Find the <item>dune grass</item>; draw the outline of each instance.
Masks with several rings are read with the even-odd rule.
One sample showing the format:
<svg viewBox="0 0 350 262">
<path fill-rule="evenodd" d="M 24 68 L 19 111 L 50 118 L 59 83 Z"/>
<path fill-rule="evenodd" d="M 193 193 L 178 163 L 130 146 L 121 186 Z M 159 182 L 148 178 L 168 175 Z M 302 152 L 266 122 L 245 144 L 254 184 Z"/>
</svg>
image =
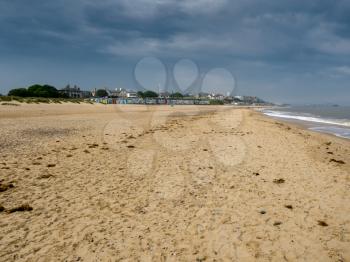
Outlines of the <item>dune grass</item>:
<svg viewBox="0 0 350 262">
<path fill-rule="evenodd" d="M 6 96 L 0 96 L 0 102 L 9 102 L 13 101 L 21 103 L 26 103 L 30 104 L 34 103 L 37 104 L 44 103 L 48 104 L 55 103 L 53 104 L 70 103 L 75 103 L 79 104 L 82 103 L 86 103 L 93 104 L 93 103 L 90 99 L 86 99 L 74 98 L 76 99 L 70 98 L 54 98 L 34 97 L 26 97 Z M 7 105 L 4 103 L 2 103 L 2 105 Z"/>
</svg>

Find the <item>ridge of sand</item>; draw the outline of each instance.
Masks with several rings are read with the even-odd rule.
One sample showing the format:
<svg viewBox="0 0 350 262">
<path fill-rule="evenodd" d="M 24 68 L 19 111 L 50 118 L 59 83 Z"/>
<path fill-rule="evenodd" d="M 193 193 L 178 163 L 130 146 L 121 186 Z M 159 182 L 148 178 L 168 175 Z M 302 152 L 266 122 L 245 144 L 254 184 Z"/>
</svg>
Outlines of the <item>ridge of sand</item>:
<svg viewBox="0 0 350 262">
<path fill-rule="evenodd" d="M 300 260 L 313 261 L 346 261 L 350 259 L 350 213 L 349 178 L 350 166 L 349 141 L 310 132 L 265 117 L 256 112 L 228 107 L 200 106 L 148 106 L 48 105 L 29 105 L 11 110 L 0 108 L 0 163 L 1 181 L 0 204 L 6 209 L 0 213 L 0 261 L 113 261 L 117 260 L 142 261 L 211 261 L 215 260 L 260 261 Z M 27 203 L 34 210 L 21 212 L 6 212 Z"/>
</svg>

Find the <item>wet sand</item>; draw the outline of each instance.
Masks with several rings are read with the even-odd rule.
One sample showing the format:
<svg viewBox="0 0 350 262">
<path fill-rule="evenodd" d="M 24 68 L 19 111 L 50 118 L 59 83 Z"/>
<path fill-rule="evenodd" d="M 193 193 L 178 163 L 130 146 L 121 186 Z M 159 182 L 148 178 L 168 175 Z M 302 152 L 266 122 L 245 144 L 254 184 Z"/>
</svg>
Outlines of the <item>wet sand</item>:
<svg viewBox="0 0 350 262">
<path fill-rule="evenodd" d="M 283 261 L 348 261 L 350 257 L 350 141 L 316 133 L 268 118 L 251 110 L 220 106 L 150 106 L 69 104 L 61 105 L 23 105 L 17 106 L 0 106 L 0 261 L 113 261 L 117 260 L 138 261 Z"/>
</svg>

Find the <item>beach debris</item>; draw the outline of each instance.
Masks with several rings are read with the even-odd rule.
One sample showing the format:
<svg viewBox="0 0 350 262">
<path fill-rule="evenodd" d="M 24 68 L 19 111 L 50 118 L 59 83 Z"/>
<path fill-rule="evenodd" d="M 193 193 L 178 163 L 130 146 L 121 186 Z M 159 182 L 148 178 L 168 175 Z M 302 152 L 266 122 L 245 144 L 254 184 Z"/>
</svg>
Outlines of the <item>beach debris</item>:
<svg viewBox="0 0 350 262">
<path fill-rule="evenodd" d="M 285 205 L 285 207 L 289 209 L 293 209 L 293 206 L 291 205 Z"/>
<path fill-rule="evenodd" d="M 0 182 L 0 192 L 4 192 L 11 188 L 14 188 L 14 185 L 12 183 L 6 184 L 1 184 Z"/>
<path fill-rule="evenodd" d="M 20 104 L 11 103 L 5 102 L 6 103 L 1 103 L 1 105 L 6 106 L 20 106 Z"/>
<path fill-rule="evenodd" d="M 282 222 L 280 221 L 276 221 L 272 224 L 275 226 L 278 226 L 282 224 Z"/>
<path fill-rule="evenodd" d="M 55 164 L 48 164 L 47 167 L 55 167 L 57 165 Z"/>
<path fill-rule="evenodd" d="M 280 184 L 285 183 L 285 180 L 282 178 L 278 179 L 274 179 L 273 182 L 274 183 L 276 184 Z"/>
<path fill-rule="evenodd" d="M 5 209 L 1 204 L 0 206 L 0 212 L 6 211 L 5 210 Z"/>
<path fill-rule="evenodd" d="M 254 172 L 253 175 L 258 176 L 261 174 L 258 172 Z"/>
<path fill-rule="evenodd" d="M 332 143 L 333 142 L 326 142 L 325 145 L 330 146 Z"/>
<path fill-rule="evenodd" d="M 333 152 L 329 152 L 331 151 L 327 152 L 327 154 L 329 154 L 333 155 Z"/>
<path fill-rule="evenodd" d="M 208 151 L 208 149 L 203 149 L 203 151 Z"/>
<path fill-rule="evenodd" d="M 126 146 L 129 148 L 135 148 L 135 146 L 131 145 Z"/>
<path fill-rule="evenodd" d="M 259 213 L 262 214 L 266 214 L 266 211 L 264 210 L 260 210 Z"/>
<path fill-rule="evenodd" d="M 44 174 L 40 176 L 39 175 L 38 179 L 46 179 L 52 177 L 54 176 L 51 174 Z"/>
<path fill-rule="evenodd" d="M 319 220 L 318 221 L 318 225 L 325 227 L 329 225 L 324 221 L 320 220 Z"/>
<path fill-rule="evenodd" d="M 330 159 L 330 162 L 334 162 L 338 164 L 344 164 L 346 163 L 342 160 Z"/>
<path fill-rule="evenodd" d="M 11 209 L 10 208 L 8 212 L 11 213 L 18 212 L 31 211 L 34 209 L 28 204 L 23 204 L 19 206 Z"/>
</svg>

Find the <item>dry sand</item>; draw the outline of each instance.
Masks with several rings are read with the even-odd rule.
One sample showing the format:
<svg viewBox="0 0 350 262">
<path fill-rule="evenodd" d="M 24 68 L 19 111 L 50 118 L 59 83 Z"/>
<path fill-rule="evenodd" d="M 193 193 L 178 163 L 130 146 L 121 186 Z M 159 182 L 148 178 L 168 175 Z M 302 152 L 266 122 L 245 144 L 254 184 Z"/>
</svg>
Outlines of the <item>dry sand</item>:
<svg viewBox="0 0 350 262">
<path fill-rule="evenodd" d="M 115 106 L 66 104 L 62 105 L 40 105 L 0 106 L 0 206 L 0 257 L 0 261 L 229 261 L 350 261 L 350 141 L 311 132 L 267 118 L 253 111 L 228 107 L 200 106 Z"/>
</svg>

